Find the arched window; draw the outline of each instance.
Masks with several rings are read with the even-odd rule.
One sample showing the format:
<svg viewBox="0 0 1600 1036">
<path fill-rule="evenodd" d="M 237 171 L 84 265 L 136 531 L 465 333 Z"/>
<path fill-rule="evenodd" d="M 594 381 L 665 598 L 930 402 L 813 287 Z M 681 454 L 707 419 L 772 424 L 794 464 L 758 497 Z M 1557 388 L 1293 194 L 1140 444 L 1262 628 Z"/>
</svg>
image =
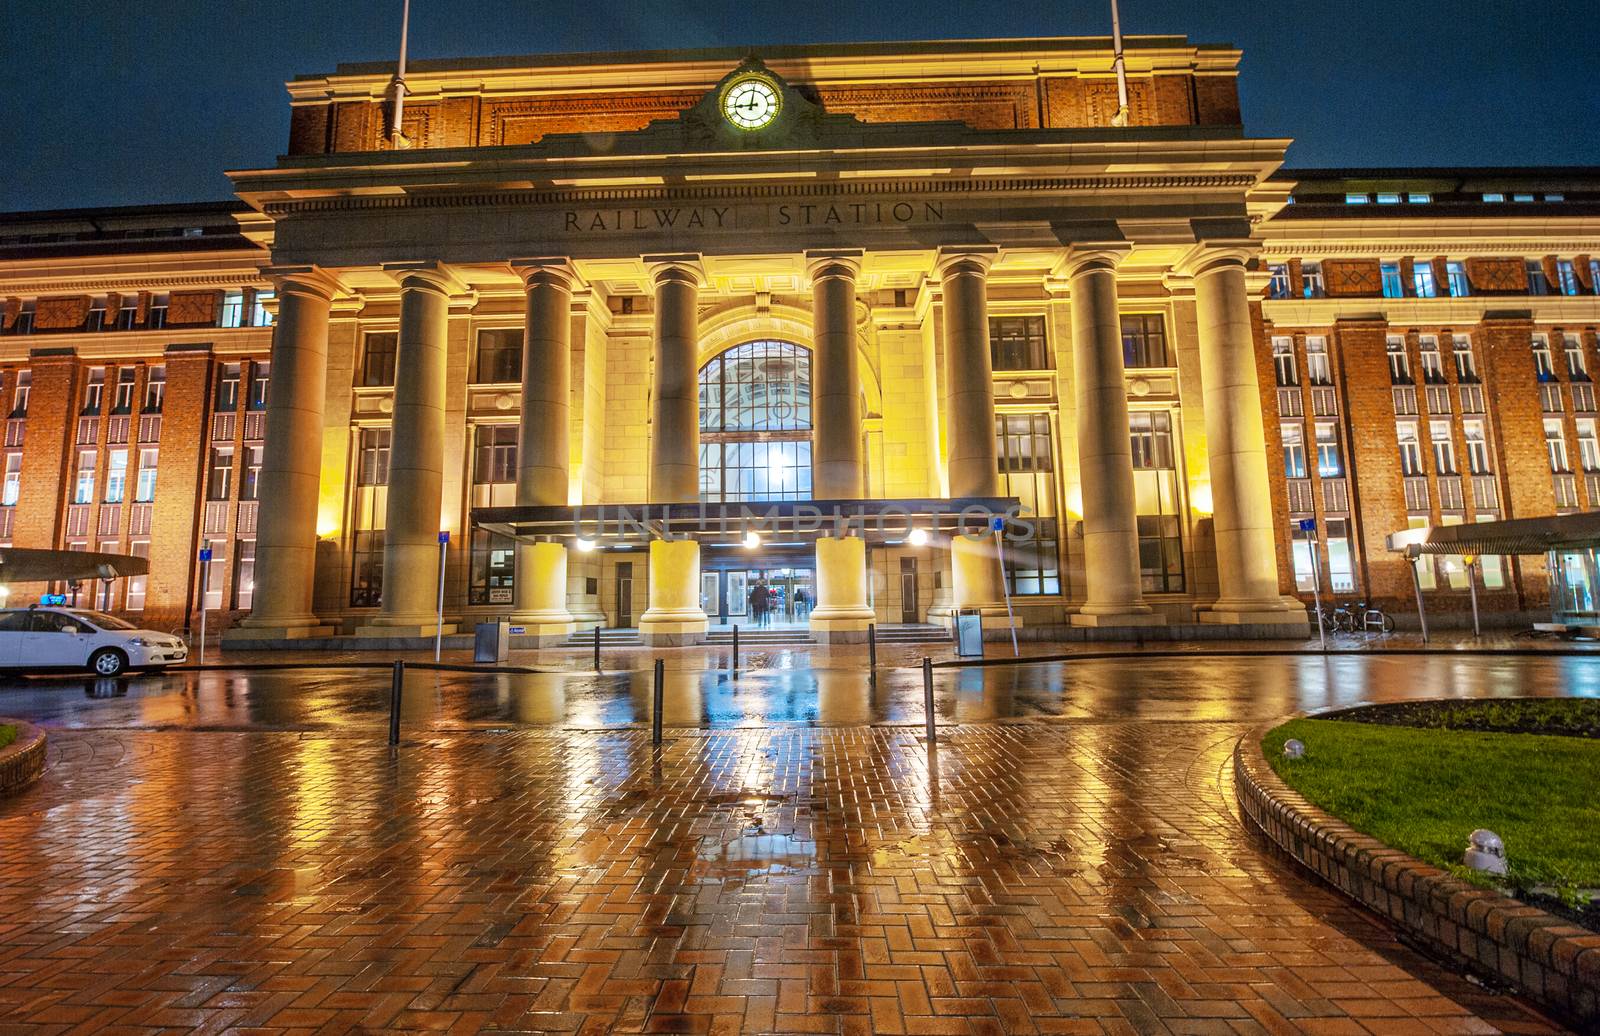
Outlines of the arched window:
<svg viewBox="0 0 1600 1036">
<path fill-rule="evenodd" d="M 811 495 L 811 358 L 808 350 L 789 342 L 765 340 L 743 344 L 716 356 L 701 368 L 699 379 L 701 444 L 700 453 L 700 497 L 707 502 L 810 499 Z"/>
</svg>

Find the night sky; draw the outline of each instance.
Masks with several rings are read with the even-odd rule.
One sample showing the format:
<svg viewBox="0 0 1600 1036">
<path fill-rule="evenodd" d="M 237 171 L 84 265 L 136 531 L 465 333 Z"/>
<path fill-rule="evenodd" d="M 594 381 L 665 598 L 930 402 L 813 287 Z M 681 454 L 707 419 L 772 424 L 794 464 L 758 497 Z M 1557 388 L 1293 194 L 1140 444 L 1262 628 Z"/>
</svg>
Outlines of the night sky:
<svg viewBox="0 0 1600 1036">
<path fill-rule="evenodd" d="M 5 4 L 0 82 L 0 211 L 217 199 L 230 195 L 223 169 L 269 166 L 286 144 L 289 106 L 281 84 L 296 74 L 329 71 L 339 62 L 394 59 L 401 0 L 120 0 L 15 0 Z M 1336 0 L 1281 4 L 1122 0 L 1125 33 L 1184 34 L 1197 41 L 1233 43 L 1244 51 L 1242 90 L 1247 133 L 1295 138 L 1290 166 L 1600 164 L 1600 38 L 1593 7 L 1573 0 L 1463 0 L 1457 3 Z M 411 54 L 417 58 L 734 45 L 758 51 L 762 43 L 1109 34 L 1109 0 L 974 2 L 892 0 L 876 3 L 735 0 L 556 3 L 549 0 L 413 0 Z"/>
</svg>

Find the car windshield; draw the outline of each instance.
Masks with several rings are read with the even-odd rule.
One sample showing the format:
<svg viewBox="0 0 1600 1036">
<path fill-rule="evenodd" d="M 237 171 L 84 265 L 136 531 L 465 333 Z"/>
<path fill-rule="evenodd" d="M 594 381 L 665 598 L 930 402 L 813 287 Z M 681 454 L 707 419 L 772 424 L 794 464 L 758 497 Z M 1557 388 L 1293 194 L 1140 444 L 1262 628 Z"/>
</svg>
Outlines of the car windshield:
<svg viewBox="0 0 1600 1036">
<path fill-rule="evenodd" d="M 81 610 L 71 613 L 88 620 L 99 628 L 107 630 L 133 630 L 137 627 L 119 618 L 102 612 L 86 610 Z"/>
</svg>

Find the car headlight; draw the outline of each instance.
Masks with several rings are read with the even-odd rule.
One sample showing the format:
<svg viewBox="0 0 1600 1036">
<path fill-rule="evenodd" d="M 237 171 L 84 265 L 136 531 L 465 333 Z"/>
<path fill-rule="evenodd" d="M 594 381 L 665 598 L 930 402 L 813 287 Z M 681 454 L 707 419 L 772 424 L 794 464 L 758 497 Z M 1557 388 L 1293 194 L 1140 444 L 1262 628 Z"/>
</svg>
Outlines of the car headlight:
<svg viewBox="0 0 1600 1036">
<path fill-rule="evenodd" d="M 146 647 L 155 646 L 153 642 L 143 637 L 135 637 L 130 639 L 126 642 L 132 646 Z"/>
</svg>

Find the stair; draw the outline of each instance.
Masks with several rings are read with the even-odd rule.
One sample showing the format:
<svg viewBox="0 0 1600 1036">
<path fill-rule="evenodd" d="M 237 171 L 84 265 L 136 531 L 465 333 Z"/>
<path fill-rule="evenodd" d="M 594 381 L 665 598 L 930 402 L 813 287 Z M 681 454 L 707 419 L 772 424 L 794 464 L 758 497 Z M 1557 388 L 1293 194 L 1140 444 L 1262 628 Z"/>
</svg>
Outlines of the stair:
<svg viewBox="0 0 1600 1036">
<path fill-rule="evenodd" d="M 633 628 L 611 628 L 600 630 L 601 648 L 638 646 L 642 644 L 638 630 Z M 579 630 L 570 635 L 565 644 L 571 647 L 592 647 L 594 640 L 594 630 Z"/>
<path fill-rule="evenodd" d="M 951 642 L 951 630 L 943 625 L 924 623 L 902 623 L 877 625 L 876 637 L 878 644 Z"/>
<path fill-rule="evenodd" d="M 741 626 L 739 633 L 740 648 L 784 647 L 814 645 L 815 641 L 806 628 L 782 629 L 761 629 Z M 708 632 L 706 644 L 731 646 L 733 638 L 731 629 L 714 629 Z"/>
</svg>

